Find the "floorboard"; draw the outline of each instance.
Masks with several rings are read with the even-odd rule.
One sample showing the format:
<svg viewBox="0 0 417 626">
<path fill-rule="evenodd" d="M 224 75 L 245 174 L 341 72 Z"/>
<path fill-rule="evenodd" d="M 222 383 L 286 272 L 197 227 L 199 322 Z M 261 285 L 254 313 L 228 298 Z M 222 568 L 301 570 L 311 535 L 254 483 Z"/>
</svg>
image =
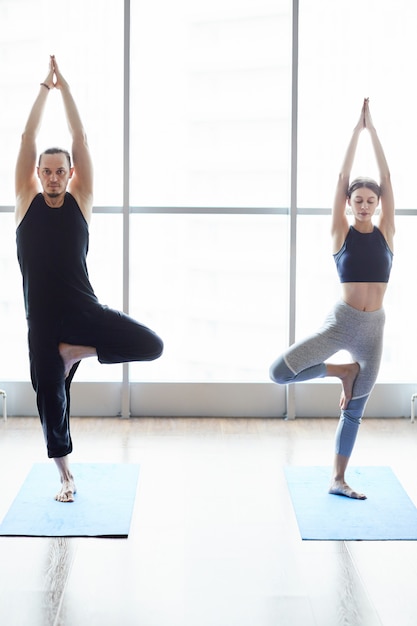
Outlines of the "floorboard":
<svg viewBox="0 0 417 626">
<path fill-rule="evenodd" d="M 303 542 L 300 538 L 282 468 L 287 464 L 331 464 L 336 419 L 299 419 L 292 421 L 267 419 L 147 418 L 120 419 L 72 418 L 73 462 L 132 462 L 140 464 L 139 484 L 129 539 L 0 538 L 0 624 L 10 626 L 394 626 L 414 626 L 417 622 L 417 542 Z M 355 465 L 390 465 L 411 497 L 417 503 L 417 482 L 413 473 L 417 449 L 417 426 L 404 419 L 368 419 L 363 422 L 352 461 Z M 11 418 L 0 424 L 0 519 L 4 516 L 33 463 L 46 461 L 40 424 L 36 418 Z"/>
</svg>

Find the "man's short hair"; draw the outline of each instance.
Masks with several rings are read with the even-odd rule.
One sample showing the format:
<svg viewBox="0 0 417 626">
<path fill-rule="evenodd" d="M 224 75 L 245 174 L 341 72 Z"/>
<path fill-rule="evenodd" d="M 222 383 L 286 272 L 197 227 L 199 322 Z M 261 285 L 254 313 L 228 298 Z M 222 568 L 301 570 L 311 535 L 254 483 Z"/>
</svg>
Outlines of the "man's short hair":
<svg viewBox="0 0 417 626">
<path fill-rule="evenodd" d="M 44 152 L 41 153 L 39 157 L 38 166 L 40 166 L 41 159 L 43 155 L 50 154 L 64 154 L 67 158 L 70 170 L 72 166 L 71 163 L 71 157 L 70 153 L 66 150 L 58 147 L 47 148 Z"/>
</svg>

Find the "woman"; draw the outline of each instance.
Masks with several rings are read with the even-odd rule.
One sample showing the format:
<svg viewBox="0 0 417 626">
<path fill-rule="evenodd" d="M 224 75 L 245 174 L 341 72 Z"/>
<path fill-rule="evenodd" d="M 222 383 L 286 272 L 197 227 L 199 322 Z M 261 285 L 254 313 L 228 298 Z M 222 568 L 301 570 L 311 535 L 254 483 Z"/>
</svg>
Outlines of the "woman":
<svg viewBox="0 0 417 626">
<path fill-rule="evenodd" d="M 333 243 L 333 253 L 342 288 L 342 296 L 317 333 L 293 345 L 272 364 L 270 371 L 271 380 L 281 384 L 293 383 L 326 376 L 337 377 L 342 381 L 342 391 L 340 401 L 341 414 L 336 434 L 335 458 L 329 493 L 359 499 L 366 499 L 365 495 L 354 490 L 345 482 L 345 474 L 368 398 L 375 383 L 380 365 L 385 317 L 383 301 L 392 265 L 394 229 L 394 199 L 388 165 L 370 114 L 369 99 L 365 99 L 358 122 L 354 129 L 338 179 L 332 214 L 331 232 Z M 368 178 L 358 178 L 350 182 L 350 175 L 360 134 L 365 129 L 369 132 L 380 176 L 380 183 Z M 353 363 L 333 364 L 324 361 L 340 350 L 347 350 L 353 359 Z M 352 209 L 353 223 L 350 227 L 346 214 L 346 203 Z M 372 220 L 380 203 L 380 210 L 375 226 Z"/>
</svg>

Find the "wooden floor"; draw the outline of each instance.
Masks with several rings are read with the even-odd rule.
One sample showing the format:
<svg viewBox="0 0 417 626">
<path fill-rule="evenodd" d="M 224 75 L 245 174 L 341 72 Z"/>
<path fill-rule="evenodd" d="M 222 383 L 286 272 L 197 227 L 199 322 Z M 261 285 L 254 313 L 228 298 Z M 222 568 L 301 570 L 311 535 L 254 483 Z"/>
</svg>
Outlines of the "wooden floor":
<svg viewBox="0 0 417 626">
<path fill-rule="evenodd" d="M 417 622 L 417 542 L 303 542 L 300 538 L 283 473 L 284 465 L 331 465 L 335 419 L 298 419 L 290 422 L 268 419 L 179 419 L 143 418 L 130 420 L 73 418 L 74 462 L 132 462 L 141 464 L 139 485 L 129 539 L 0 538 L 0 625 L 5 626 L 415 626 Z M 368 419 L 363 422 L 351 465 L 390 465 L 413 500 L 417 503 L 417 426 L 404 419 Z M 4 516 L 33 463 L 45 461 L 43 440 L 37 418 L 9 418 L 8 423 L 0 422 L 0 520 Z"/>
</svg>

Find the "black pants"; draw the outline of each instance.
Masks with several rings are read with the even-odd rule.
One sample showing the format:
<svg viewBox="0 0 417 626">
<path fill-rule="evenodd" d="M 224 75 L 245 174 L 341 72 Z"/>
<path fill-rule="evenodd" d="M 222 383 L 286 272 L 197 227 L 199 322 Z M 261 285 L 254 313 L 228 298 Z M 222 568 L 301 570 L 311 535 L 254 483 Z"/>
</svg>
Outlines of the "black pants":
<svg viewBox="0 0 417 626">
<path fill-rule="evenodd" d="M 32 385 L 36 393 L 37 405 L 47 447 L 48 457 L 55 458 L 69 454 L 72 450 L 69 419 L 70 413 L 70 386 L 79 362 L 73 366 L 69 375 L 65 378 L 64 364 L 59 352 L 58 346 L 61 342 L 76 345 L 92 346 L 96 349 L 99 362 L 109 364 L 136 361 L 156 360 L 163 352 L 163 341 L 151 330 L 125 314 L 101 305 L 87 311 L 69 314 L 58 320 L 53 320 L 48 316 L 42 319 L 28 320 L 28 338 Z"/>
</svg>

